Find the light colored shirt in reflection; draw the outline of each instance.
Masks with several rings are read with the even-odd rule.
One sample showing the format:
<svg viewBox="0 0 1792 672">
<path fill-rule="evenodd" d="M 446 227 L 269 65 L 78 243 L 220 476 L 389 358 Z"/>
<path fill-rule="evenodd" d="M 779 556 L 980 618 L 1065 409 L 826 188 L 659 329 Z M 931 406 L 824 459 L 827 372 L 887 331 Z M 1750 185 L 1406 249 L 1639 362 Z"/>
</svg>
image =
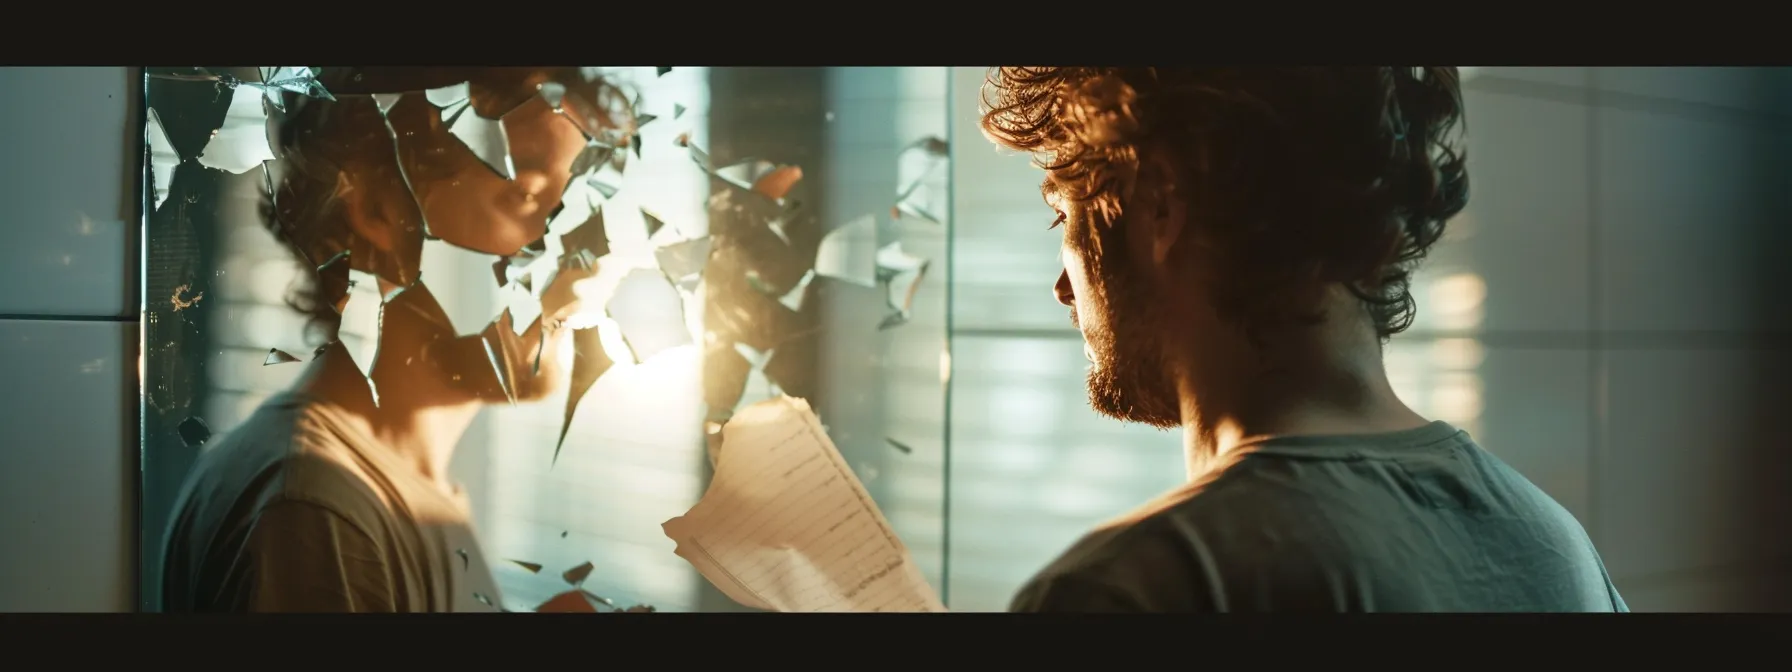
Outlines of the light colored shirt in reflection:
<svg viewBox="0 0 1792 672">
<path fill-rule="evenodd" d="M 240 426 L 202 453 L 180 494 L 165 550 L 163 608 L 172 612 L 416 612 L 495 611 L 500 601 L 491 572 L 479 548 L 462 491 L 447 492 L 348 422 L 337 409 L 294 393 L 272 397 Z"/>
</svg>

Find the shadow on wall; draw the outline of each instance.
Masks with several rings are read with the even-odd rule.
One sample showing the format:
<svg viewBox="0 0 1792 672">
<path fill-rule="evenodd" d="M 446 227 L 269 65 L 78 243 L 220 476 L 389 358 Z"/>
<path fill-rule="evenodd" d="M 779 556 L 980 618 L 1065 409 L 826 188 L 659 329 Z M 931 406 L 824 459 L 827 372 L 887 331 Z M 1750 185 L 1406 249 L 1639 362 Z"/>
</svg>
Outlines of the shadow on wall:
<svg viewBox="0 0 1792 672">
<path fill-rule="evenodd" d="M 1750 444 L 1736 453 L 1747 463 L 1741 466 L 1748 479 L 1738 491 L 1738 510 L 1755 514 L 1743 529 L 1765 532 L 1747 537 L 1746 557 L 1768 559 L 1760 581 L 1746 581 L 1753 587 L 1737 606 L 1738 610 L 1781 612 L 1792 610 L 1792 548 L 1779 533 L 1792 518 L 1792 490 L 1787 487 L 1792 471 L 1792 440 L 1786 439 L 1785 414 L 1792 406 L 1784 367 L 1750 366 L 1742 389 L 1748 408 L 1738 409 L 1737 418 L 1744 426 L 1739 434 Z M 1762 202 L 1748 211 L 1765 215 L 1748 222 L 1744 235 L 1754 240 L 1744 247 L 1755 257 L 1746 261 L 1759 275 L 1747 304 L 1755 308 L 1750 314 L 1761 316 L 1785 315 L 1792 311 L 1792 274 L 1783 259 L 1792 249 L 1792 200 L 1787 189 L 1792 183 L 1792 155 L 1786 151 L 1789 143 L 1756 143 L 1749 148 L 1754 183 L 1746 193 Z M 1776 69 L 1752 68 L 1758 78 L 1752 83 L 1780 116 L 1772 121 L 1773 133 L 1792 137 L 1792 82 Z M 1747 344 L 1747 359 L 1770 357 L 1792 358 L 1792 333 L 1780 332 Z"/>
</svg>

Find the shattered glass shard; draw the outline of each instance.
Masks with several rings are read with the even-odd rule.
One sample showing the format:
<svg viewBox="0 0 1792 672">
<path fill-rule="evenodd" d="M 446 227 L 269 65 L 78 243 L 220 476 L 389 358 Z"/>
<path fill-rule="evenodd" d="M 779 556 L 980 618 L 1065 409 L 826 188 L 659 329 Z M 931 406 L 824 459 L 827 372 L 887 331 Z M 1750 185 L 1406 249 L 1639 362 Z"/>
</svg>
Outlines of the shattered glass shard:
<svg viewBox="0 0 1792 672">
<path fill-rule="evenodd" d="M 179 161 L 183 162 L 197 159 L 225 122 L 234 100 L 230 89 L 219 82 L 216 75 L 200 74 L 197 80 L 159 82 L 147 90 L 148 107 L 156 114 L 160 125 Z"/>
<path fill-rule="evenodd" d="M 351 233 L 348 242 L 350 269 L 371 274 L 386 282 L 402 286 L 410 285 L 417 280 L 422 270 L 422 259 L 426 238 L 421 227 L 414 224 L 421 218 L 416 216 L 415 210 L 411 208 L 413 219 L 394 221 L 378 220 L 384 225 L 378 233 L 383 240 L 377 246 L 374 240 L 357 232 Z M 405 206 L 413 205 L 405 201 Z"/>
<path fill-rule="evenodd" d="M 620 187 L 599 175 L 592 175 L 586 179 L 587 183 L 600 193 L 606 199 L 612 198 L 619 192 Z"/>
<path fill-rule="evenodd" d="M 587 579 L 594 569 L 594 564 L 588 561 L 571 568 L 562 573 L 562 578 L 570 585 L 579 586 Z"/>
<path fill-rule="evenodd" d="M 814 268 L 817 274 L 868 287 L 876 287 L 878 279 L 877 264 L 878 252 L 877 221 L 874 215 L 865 215 L 832 230 L 823 237 L 817 253 Z"/>
<path fill-rule="evenodd" d="M 404 93 L 379 93 L 371 95 L 381 113 L 388 113 L 403 99 Z"/>
<path fill-rule="evenodd" d="M 712 246 L 712 238 L 706 237 L 682 241 L 662 246 L 655 250 L 655 257 L 659 267 L 669 280 L 678 283 L 702 273 L 707 264 Z"/>
<path fill-rule="evenodd" d="M 906 324 L 910 317 L 915 298 L 930 265 L 930 261 L 909 255 L 902 250 L 900 242 L 894 242 L 879 249 L 877 255 L 877 281 L 885 287 L 885 297 L 888 313 L 879 326 L 880 330 Z"/>
<path fill-rule="evenodd" d="M 321 298 L 334 308 L 339 315 L 346 307 L 350 285 L 350 250 L 344 249 L 318 265 L 317 272 L 318 291 Z"/>
<path fill-rule="evenodd" d="M 571 172 L 575 179 L 588 176 L 610 160 L 615 150 L 615 146 L 596 140 L 590 140 L 573 161 Z"/>
<path fill-rule="evenodd" d="M 567 255 L 588 254 L 594 260 L 610 254 L 611 249 L 601 207 L 593 207 L 591 214 L 584 222 L 559 237 L 561 245 Z"/>
<path fill-rule="evenodd" d="M 513 335 L 520 336 L 532 326 L 542 314 L 542 307 L 539 297 L 533 292 L 528 284 L 518 281 L 500 291 L 500 300 L 511 320 Z"/>
<path fill-rule="evenodd" d="M 222 126 L 214 132 L 202 151 L 199 160 L 200 165 L 234 174 L 243 174 L 267 161 L 275 158 L 268 143 L 267 116 L 261 91 L 250 87 L 238 87 L 232 91 L 231 103 Z"/>
<path fill-rule="evenodd" d="M 564 84 L 549 81 L 537 84 L 537 93 L 548 105 L 557 111 L 561 110 L 567 91 Z"/>
<path fill-rule="evenodd" d="M 557 459 L 562 450 L 579 403 L 596 382 L 614 363 L 603 347 L 598 328 L 575 329 L 572 334 L 574 357 L 562 427 L 556 445 L 552 464 L 557 463 Z"/>
<path fill-rule="evenodd" d="M 443 108 L 468 103 L 470 99 L 469 84 L 463 82 L 457 84 L 426 90 L 425 97 L 431 104 L 439 108 Z"/>
<path fill-rule="evenodd" d="M 781 201 L 789 192 L 803 177 L 802 168 L 795 166 L 781 166 L 761 176 L 753 182 L 752 190 L 773 200 Z"/>
<path fill-rule="evenodd" d="M 539 302 L 541 313 L 545 321 L 551 324 L 560 324 L 566 320 L 581 309 L 581 299 L 575 288 L 577 284 L 596 275 L 596 268 L 551 268 L 552 278 L 546 282 L 539 295 Z"/>
<path fill-rule="evenodd" d="M 574 589 L 563 592 L 554 596 L 534 609 L 538 613 L 598 613 L 596 605 L 584 591 Z"/>
<path fill-rule="evenodd" d="M 508 179 L 514 179 L 513 167 L 511 162 L 509 141 L 502 121 L 487 119 L 474 114 L 459 116 L 448 130 L 451 135 L 458 139 L 482 162 L 494 172 Z"/>
<path fill-rule="evenodd" d="M 506 308 L 475 340 L 477 345 L 459 350 L 455 370 L 480 373 L 478 379 L 463 381 L 477 393 L 488 398 L 504 399 L 514 404 L 516 399 L 515 384 L 518 374 L 511 363 L 525 361 L 525 346 L 514 328 L 512 315 Z M 481 365 L 468 360 L 477 360 Z"/>
<path fill-rule="evenodd" d="M 168 196 L 174 172 L 181 160 L 164 130 L 156 110 L 151 109 L 147 111 L 145 138 L 150 150 L 150 166 L 153 179 L 153 207 L 159 209 Z"/>
<path fill-rule="evenodd" d="M 766 160 L 748 159 L 731 165 L 713 170 L 712 174 L 737 187 L 749 191 L 756 191 L 754 187 L 763 178 L 770 176 L 780 169 L 779 165 Z M 796 176 L 799 180 L 801 176 L 799 168 Z M 793 185 L 795 180 L 790 180 Z"/>
<path fill-rule="evenodd" d="M 510 562 L 533 574 L 538 574 L 544 567 L 542 564 L 512 559 Z"/>
<path fill-rule="evenodd" d="M 475 278 L 487 268 L 497 280 L 499 287 L 509 283 L 507 275 L 511 262 L 509 258 L 499 258 L 494 264 L 490 256 L 451 244 L 441 240 L 423 241 L 418 276 L 426 282 L 443 283 L 462 278 Z M 442 306 L 456 335 L 470 335 L 479 333 L 492 318 L 490 307 L 478 302 L 448 300 Z"/>
<path fill-rule="evenodd" d="M 640 211 L 646 227 L 647 236 L 650 238 L 656 234 L 665 226 L 665 222 L 642 207 Z"/>
<path fill-rule="evenodd" d="M 277 348 L 271 348 L 263 362 L 264 366 L 295 362 L 301 361 L 297 357 Z"/>
<path fill-rule="evenodd" d="M 949 165 L 949 146 L 943 138 L 929 136 L 910 144 L 898 156 L 898 172 L 903 185 L 897 192 L 892 209 L 893 219 L 901 219 L 904 215 L 942 224 L 944 220 L 939 214 L 945 206 L 944 199 L 949 190 L 942 184 L 944 168 Z"/>
<path fill-rule="evenodd" d="M 893 218 L 900 219 L 904 216 L 915 218 L 938 224 L 943 222 L 943 217 L 910 201 L 904 201 L 893 208 Z"/>
<path fill-rule="evenodd" d="M 501 257 L 491 265 L 496 280 L 496 284 L 500 287 L 509 284 L 508 270 L 511 265 L 510 257 Z"/>
<path fill-rule="evenodd" d="M 381 320 L 385 298 L 379 277 L 362 271 L 350 270 L 347 300 L 341 312 L 341 323 L 337 338 L 374 393 L 374 398 L 377 404 L 378 395 L 370 377 L 379 354 Z"/>
<path fill-rule="evenodd" d="M 692 343 L 692 339 L 685 319 L 683 298 L 661 272 L 645 269 L 635 269 L 622 279 L 608 303 L 608 312 L 619 328 L 637 362 L 642 362 L 667 349 Z"/>
</svg>

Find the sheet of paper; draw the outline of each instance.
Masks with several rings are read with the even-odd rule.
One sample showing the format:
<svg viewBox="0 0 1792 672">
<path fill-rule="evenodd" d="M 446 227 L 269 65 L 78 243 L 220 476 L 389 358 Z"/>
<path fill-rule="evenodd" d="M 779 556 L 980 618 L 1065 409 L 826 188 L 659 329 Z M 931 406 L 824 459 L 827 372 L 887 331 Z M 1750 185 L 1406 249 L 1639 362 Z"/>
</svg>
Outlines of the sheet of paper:
<svg viewBox="0 0 1792 672">
<path fill-rule="evenodd" d="M 715 475 L 704 497 L 685 515 L 665 522 L 662 529 L 677 544 L 676 551 L 722 592 L 745 606 L 779 612 L 944 612 L 944 606 L 915 565 L 910 554 L 826 434 L 806 401 L 782 397 L 752 405 L 734 415 L 724 429 Z"/>
</svg>

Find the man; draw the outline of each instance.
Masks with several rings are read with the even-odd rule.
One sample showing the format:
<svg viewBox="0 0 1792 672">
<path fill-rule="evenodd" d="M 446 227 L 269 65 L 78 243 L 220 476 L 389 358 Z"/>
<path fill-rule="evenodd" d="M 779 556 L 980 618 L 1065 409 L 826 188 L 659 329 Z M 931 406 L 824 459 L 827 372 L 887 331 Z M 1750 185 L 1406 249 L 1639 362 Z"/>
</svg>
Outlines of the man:
<svg viewBox="0 0 1792 672">
<path fill-rule="evenodd" d="M 294 298 L 328 340 L 295 388 L 266 402 L 253 416 L 202 454 L 180 495 L 165 551 L 164 608 L 170 611 L 286 612 L 403 612 L 495 610 L 499 596 L 473 533 L 464 496 L 446 475 L 455 445 L 481 407 L 490 403 L 537 399 L 549 394 L 563 368 L 556 356 L 569 303 L 518 329 L 508 311 L 481 334 L 459 334 L 418 276 L 425 234 L 471 250 L 517 259 L 541 251 L 540 241 L 591 135 L 614 127 L 604 110 L 622 97 L 613 86 L 572 69 L 475 68 L 465 69 L 377 68 L 324 70 L 322 82 L 332 96 L 287 95 L 276 144 L 284 167 L 267 219 L 277 238 L 318 273 Z M 499 131 L 507 149 L 492 157 L 477 153 L 449 128 L 458 122 Z M 370 301 L 375 329 L 359 336 L 376 347 L 347 347 L 350 304 Z M 553 282 L 567 282 L 578 274 L 567 268 Z"/>
<path fill-rule="evenodd" d="M 1048 175 L 1043 189 L 1063 228 L 1063 268 L 1054 290 L 1085 337 L 1090 401 L 1104 415 L 1163 428 L 1182 427 L 1190 483 L 1090 534 L 1023 587 L 1013 611 L 1205 612 L 1210 611 L 1626 611 L 1583 527 L 1556 502 L 1457 429 L 1421 417 L 1395 397 L 1382 366 L 1381 345 L 1412 322 L 1409 274 L 1469 197 L 1464 159 L 1451 134 L 1464 113 L 1455 68 L 1006 68 L 993 72 L 986 89 L 985 133 L 1002 146 L 1033 153 Z"/>
</svg>

